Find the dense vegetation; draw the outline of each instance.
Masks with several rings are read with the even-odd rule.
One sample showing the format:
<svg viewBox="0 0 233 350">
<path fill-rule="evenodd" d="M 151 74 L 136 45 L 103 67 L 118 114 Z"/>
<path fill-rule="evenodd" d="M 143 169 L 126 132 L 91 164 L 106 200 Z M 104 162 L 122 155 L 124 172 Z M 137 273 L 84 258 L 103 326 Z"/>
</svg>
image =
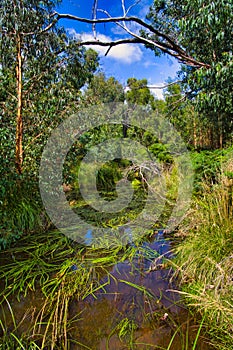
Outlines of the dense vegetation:
<svg viewBox="0 0 233 350">
<path fill-rule="evenodd" d="M 190 66 L 183 64 L 177 75 L 177 82 L 169 81 L 162 100 L 156 99 L 147 86 L 147 80 L 128 77 L 127 89 L 114 77 L 108 77 L 100 70 L 98 54 L 93 49 L 85 49 L 74 39 L 70 37 L 54 18 L 53 12 L 60 1 L 17 0 L 13 1 L 3 0 L 0 5 L 0 189 L 0 208 L 1 286 L 1 305 L 5 304 L 9 310 L 11 321 L 9 326 L 4 319 L 0 321 L 0 349 L 68 349 L 72 323 L 78 320 L 68 319 L 69 307 L 74 297 L 79 301 L 92 294 L 100 288 L 100 280 L 116 262 L 134 261 L 143 252 L 152 261 L 156 258 L 156 254 L 143 245 L 141 239 L 136 240 L 135 244 L 125 245 L 115 237 L 111 243 L 104 236 L 89 248 L 75 243 L 56 231 L 43 206 L 39 188 L 39 169 L 42 152 L 52 130 L 74 113 L 80 112 L 88 106 L 122 103 L 134 109 L 138 104 L 151 114 L 151 124 L 157 116 L 170 121 L 187 145 L 195 172 L 191 209 L 172 235 L 175 240 L 176 260 L 164 262 L 171 265 L 182 286 L 181 294 L 190 306 L 201 318 L 199 331 L 203 326 L 214 349 L 228 350 L 233 348 L 233 307 L 232 303 L 233 289 L 233 246 L 232 207 L 233 203 L 232 124 L 233 110 L 232 85 L 233 69 L 232 46 L 233 18 L 233 5 L 231 0 L 203 1 L 153 0 L 146 20 L 154 29 L 153 35 L 146 30 L 141 30 L 141 36 L 148 39 L 147 47 L 157 55 L 165 53 L 148 42 L 160 40 L 155 31 L 164 33 L 164 46 L 168 40 L 182 47 L 183 57 L 189 57 Z M 99 216 L 82 200 L 77 175 L 82 160 L 90 149 L 108 138 L 129 138 L 142 144 L 157 158 L 166 181 L 167 188 L 166 209 L 147 234 L 147 238 L 158 228 L 165 228 L 169 214 L 177 198 L 176 167 L 167 146 L 151 133 L 138 127 L 128 125 L 126 120 L 120 125 L 106 125 L 84 132 L 72 146 L 64 164 L 63 185 L 70 206 L 91 222 L 103 227 L 119 227 L 142 210 L 148 189 L 145 172 L 127 159 L 115 159 L 106 163 L 100 170 L 97 177 L 97 188 L 101 196 L 110 202 L 116 198 L 116 184 L 126 172 L 135 192 L 130 209 L 111 217 L 105 215 Z M 34 325 L 29 333 L 21 331 L 10 302 L 14 296 L 20 298 L 37 289 L 42 294 L 43 306 L 36 315 L 31 315 Z M 128 348 L 133 349 L 131 336 L 137 327 L 133 320 L 123 319 L 113 330 L 125 338 Z M 196 350 L 196 339 L 191 349 Z M 194 62 L 203 62 L 202 67 Z"/>
</svg>

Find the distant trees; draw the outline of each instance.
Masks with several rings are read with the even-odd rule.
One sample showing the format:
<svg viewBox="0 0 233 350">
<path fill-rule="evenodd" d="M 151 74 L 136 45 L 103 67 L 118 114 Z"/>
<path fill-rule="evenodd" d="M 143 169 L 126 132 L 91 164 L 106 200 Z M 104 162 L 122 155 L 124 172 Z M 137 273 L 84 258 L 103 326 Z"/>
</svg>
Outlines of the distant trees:
<svg viewBox="0 0 233 350">
<path fill-rule="evenodd" d="M 1 146 L 4 150 L 3 162 L 8 168 L 13 156 L 12 150 L 5 152 L 5 145 L 15 144 L 15 166 L 20 175 L 23 170 L 23 159 L 30 163 L 36 159 L 36 150 L 33 146 L 39 140 L 41 150 L 45 141 L 45 128 L 48 133 L 68 114 L 75 111 L 79 102 L 80 89 L 87 81 L 89 85 L 85 93 L 87 99 L 106 102 L 127 100 L 141 104 L 150 104 L 151 108 L 165 108 L 156 102 L 148 89 L 146 80 L 128 79 L 129 90 L 125 95 L 121 84 L 114 78 L 107 79 L 101 74 L 91 79 L 98 66 L 98 58 L 95 51 L 81 49 L 83 45 L 93 44 L 106 46 L 108 52 L 113 46 L 123 43 L 142 43 L 154 51 L 156 55 L 165 54 L 171 55 L 185 64 L 179 74 L 179 80 L 183 80 L 180 91 L 173 91 L 182 101 L 185 95 L 189 113 L 182 108 L 178 108 L 182 116 L 175 115 L 175 106 L 180 104 L 171 97 L 172 89 L 167 90 L 166 102 L 172 102 L 166 113 L 172 113 L 169 117 L 186 135 L 189 140 L 192 128 L 192 142 L 193 147 L 221 148 L 231 140 L 233 129 L 233 103 L 232 93 L 233 61 L 232 57 L 233 5 L 231 0 L 206 1 L 202 0 L 154 0 L 150 8 L 146 21 L 129 16 L 123 0 L 122 2 L 123 16 L 113 17 L 104 10 L 100 19 L 95 13 L 94 19 L 87 19 L 67 14 L 61 15 L 54 10 L 61 1 L 17 0 L 10 1 L 2 0 L 0 6 L 0 87 L 1 123 L 3 127 L 1 133 Z M 79 42 L 69 38 L 63 29 L 57 25 L 60 18 L 67 18 L 92 24 L 114 22 L 128 33 L 128 38 L 109 43 L 98 41 Z M 133 32 L 127 25 L 131 22 L 138 25 L 140 30 Z M 205 130 L 200 132 L 201 124 Z M 15 138 L 11 135 L 15 129 Z"/>
<path fill-rule="evenodd" d="M 147 79 L 143 79 L 129 78 L 127 81 L 127 86 L 129 89 L 126 93 L 126 100 L 130 103 L 142 105 L 148 105 L 153 103 L 154 99 L 154 97 L 147 86 L 148 84 Z"/>
<path fill-rule="evenodd" d="M 177 83 L 173 84 L 169 84 L 164 94 L 165 100 L 165 115 L 174 126 L 181 135 L 186 144 L 195 149 L 209 147 L 208 130 L 206 124 L 198 118 L 198 114 L 193 105 L 190 101 L 186 99 L 185 93 L 182 89 L 181 85 Z"/>
<path fill-rule="evenodd" d="M 124 102 L 125 97 L 124 94 L 124 86 L 113 77 L 106 78 L 105 74 L 102 72 L 99 73 L 94 75 L 90 82 L 89 83 L 87 88 L 84 94 L 84 101 L 88 103 L 89 104 L 103 103 L 120 102 Z"/>
</svg>

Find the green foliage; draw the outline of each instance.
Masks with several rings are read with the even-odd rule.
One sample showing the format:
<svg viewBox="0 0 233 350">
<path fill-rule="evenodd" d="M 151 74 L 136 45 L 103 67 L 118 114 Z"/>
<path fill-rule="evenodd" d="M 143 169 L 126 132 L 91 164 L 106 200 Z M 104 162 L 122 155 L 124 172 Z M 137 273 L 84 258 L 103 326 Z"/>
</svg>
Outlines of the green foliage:
<svg viewBox="0 0 233 350">
<path fill-rule="evenodd" d="M 127 343 L 127 344 L 130 349 L 134 347 L 133 341 L 134 336 L 134 332 L 137 330 L 138 326 L 134 321 L 127 318 L 125 318 L 120 321 L 110 334 L 108 338 L 108 341 L 114 333 L 117 333 L 119 338 L 121 342 L 123 342 Z M 109 342 L 107 342 L 106 347 L 107 345 L 107 349 L 105 350 L 109 350 Z"/>
<path fill-rule="evenodd" d="M 147 86 L 147 79 L 144 79 L 138 80 L 135 78 L 129 78 L 127 81 L 127 85 L 129 89 L 126 94 L 126 101 L 132 104 L 143 105 L 151 105 L 154 101 L 154 97 L 150 92 L 149 88 Z"/>
<path fill-rule="evenodd" d="M 201 194 L 203 190 L 203 186 L 206 182 L 210 185 L 216 183 L 218 180 L 219 174 L 221 173 L 223 165 L 231 155 L 232 151 L 232 147 L 227 149 L 221 150 L 210 151 L 190 152 L 191 157 L 195 173 L 194 190 L 194 194 Z"/>
<path fill-rule="evenodd" d="M 148 148 L 150 152 L 156 156 L 158 160 L 162 162 L 163 163 L 168 164 L 172 164 L 173 162 L 173 158 L 171 154 L 167 151 L 167 146 L 161 143 L 157 142 L 158 143 L 154 143 Z"/>
<path fill-rule="evenodd" d="M 212 148 L 216 148 L 221 147 L 228 142 L 231 137 L 232 131 L 232 116 L 233 110 L 232 99 L 232 55 L 233 5 L 231 0 L 221 0 L 211 1 L 197 0 L 193 1 L 167 0 L 163 1 L 159 0 L 155 0 L 149 11 L 148 18 L 155 29 L 161 30 L 182 46 L 191 56 L 199 61 L 209 65 L 209 67 L 203 67 L 198 69 L 195 67 L 185 67 L 180 73 L 180 77 L 183 81 L 183 88 L 189 98 L 194 102 L 199 115 L 200 121 L 207 121 L 211 132 L 208 136 Z M 159 53 L 156 48 L 155 54 Z M 152 38 L 156 40 L 156 35 Z"/>
<path fill-rule="evenodd" d="M 84 99 L 84 104 L 86 103 L 91 104 L 104 103 L 123 102 L 124 100 L 124 90 L 122 84 L 121 84 L 113 77 L 111 77 L 107 79 L 104 74 L 105 73 L 99 73 L 95 75 L 94 75 L 90 82 L 86 91 L 85 91 L 83 99 Z"/>
<path fill-rule="evenodd" d="M 25 0 L 17 2 L 2 1 L 0 9 L 0 103 L 3 107 L 0 117 L 5 129 L 11 129 L 11 138 L 13 142 L 16 114 L 17 98 L 15 94 L 16 87 L 17 53 L 23 57 L 22 64 L 22 93 L 23 145 L 24 171 L 30 171 L 35 175 L 38 171 L 38 165 L 43 147 L 50 132 L 55 127 L 70 114 L 76 112 L 80 99 L 80 90 L 83 85 L 90 80 L 98 65 L 98 54 L 93 50 L 85 50 L 78 45 L 77 41 L 68 36 L 63 28 L 53 24 L 52 11 L 61 1 L 29 1 Z M 19 36 L 21 44 L 20 52 L 17 45 Z"/>
<path fill-rule="evenodd" d="M 40 201 L 39 189 L 37 185 L 40 159 L 46 141 L 52 130 L 60 124 L 67 116 L 77 111 L 80 100 L 80 90 L 83 85 L 90 80 L 98 65 L 98 54 L 92 50 L 81 49 L 75 40 L 69 37 L 62 27 L 52 26 L 53 20 L 51 14 L 60 1 L 20 1 L 2 1 L 0 7 L 0 104 L 1 108 L 0 117 L 1 128 L 0 133 L 0 197 L 1 245 L 5 247 L 24 233 L 46 228 L 47 222 Z M 24 174 L 21 178 L 15 174 L 16 111 L 18 102 L 15 93 L 17 82 L 17 56 L 21 53 L 22 59 L 22 101 Z M 17 47 L 19 36 L 21 43 L 21 50 Z M 51 25 L 51 29 L 45 29 Z"/>
<path fill-rule="evenodd" d="M 48 219 L 43 208 L 39 194 L 39 190 L 37 186 L 30 178 L 15 176 L 14 179 L 11 173 L 11 178 L 0 182 L 0 202 L 1 209 L 0 214 L 0 249 L 4 249 L 18 239 L 22 235 L 37 231 L 46 230 L 49 224 Z"/>
<path fill-rule="evenodd" d="M 189 147 L 197 148 L 201 142 L 201 137 L 204 133 L 204 127 L 203 123 L 198 122 L 197 114 L 195 112 L 192 105 L 185 100 L 185 93 L 182 89 L 181 85 L 177 83 L 173 83 L 169 78 L 168 82 L 168 86 L 164 94 L 166 103 L 165 115 L 175 128 L 181 135 L 183 139 Z"/>
<path fill-rule="evenodd" d="M 122 178 L 122 171 L 121 171 L 119 162 L 115 161 L 111 161 L 109 162 L 104 164 L 98 172 L 96 182 L 97 180 L 97 189 L 98 191 L 111 192 L 115 191 L 116 187 L 116 183 Z"/>
</svg>

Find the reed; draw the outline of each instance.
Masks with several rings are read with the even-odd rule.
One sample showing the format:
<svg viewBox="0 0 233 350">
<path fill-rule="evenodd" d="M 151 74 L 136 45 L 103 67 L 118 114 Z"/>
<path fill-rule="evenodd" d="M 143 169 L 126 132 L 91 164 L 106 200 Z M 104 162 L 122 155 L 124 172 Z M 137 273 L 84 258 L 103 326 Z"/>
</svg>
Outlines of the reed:
<svg viewBox="0 0 233 350">
<path fill-rule="evenodd" d="M 193 207 L 186 222 L 186 227 L 181 228 L 183 232 L 186 232 L 184 241 L 177 247 L 177 257 L 176 261 L 183 288 L 182 295 L 190 306 L 199 311 L 202 315 L 206 314 L 206 322 L 208 322 L 210 335 L 215 342 L 215 347 L 222 350 L 232 349 L 233 339 L 233 305 L 232 301 L 233 291 L 233 257 L 232 253 L 233 249 L 233 204 L 232 180 L 229 176 L 233 166 L 232 162 L 229 162 L 220 175 L 217 184 L 211 186 L 204 183 L 204 191 L 203 196 L 195 199 Z"/>
</svg>

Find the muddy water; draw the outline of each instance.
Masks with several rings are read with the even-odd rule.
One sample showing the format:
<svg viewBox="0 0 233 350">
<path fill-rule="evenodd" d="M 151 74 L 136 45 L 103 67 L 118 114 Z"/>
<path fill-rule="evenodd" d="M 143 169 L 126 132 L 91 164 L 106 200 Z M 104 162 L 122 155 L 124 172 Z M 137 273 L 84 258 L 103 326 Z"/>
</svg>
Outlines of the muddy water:
<svg viewBox="0 0 233 350">
<path fill-rule="evenodd" d="M 69 331 L 70 345 L 69 350 L 89 349 L 93 350 L 154 349 L 187 350 L 192 349 L 198 326 L 179 299 L 179 294 L 175 292 L 176 284 L 172 276 L 172 271 L 167 269 L 162 258 L 156 259 L 152 262 L 139 252 L 138 257 L 132 262 L 119 263 L 112 267 L 107 276 L 103 277 L 102 282 L 103 287 L 94 294 L 81 301 L 74 298 L 69 306 L 69 319 L 73 319 L 72 326 Z M 18 325 L 17 331 L 24 334 L 33 322 L 34 315 L 43 303 L 44 299 L 40 291 L 31 292 L 25 297 L 21 297 L 19 302 L 15 297 L 11 297 L 9 301 L 15 316 L 15 321 Z M 162 230 L 149 242 L 145 242 L 144 246 L 157 251 L 159 255 L 172 259 L 170 243 L 164 236 Z M 10 331 L 14 329 L 10 311 L 5 302 L 4 312 L 0 310 L 1 318 L 5 318 L 4 322 L 8 322 Z M 212 349 L 201 336 L 195 349 L 204 350 Z"/>
<path fill-rule="evenodd" d="M 176 293 L 176 287 L 172 271 L 166 267 L 161 258 L 154 261 L 153 263 L 142 256 L 132 263 L 125 262 L 116 264 L 110 272 L 111 277 L 110 282 L 102 289 L 97 291 L 94 296 L 90 296 L 80 303 L 73 302 L 70 308 L 70 316 L 75 317 L 79 312 L 81 321 L 79 320 L 74 327 L 72 333 L 72 338 L 75 339 L 79 338 L 81 342 L 90 348 L 95 350 L 146 349 L 167 349 L 173 336 L 172 344 L 169 349 L 173 350 L 192 349 L 198 326 L 197 326 L 185 307 L 181 302 L 178 293 Z M 164 238 L 163 232 L 160 232 L 152 242 L 143 244 L 155 250 L 160 254 L 168 258 L 172 258 L 169 241 Z M 206 342 L 200 338 L 197 349 L 202 350 L 210 349 Z M 127 331 L 126 334 L 121 335 L 120 330 L 124 323 Z M 73 345 L 72 349 L 82 349 L 82 347 Z M 103 278 L 102 283 L 107 282 L 107 278 Z"/>
</svg>

